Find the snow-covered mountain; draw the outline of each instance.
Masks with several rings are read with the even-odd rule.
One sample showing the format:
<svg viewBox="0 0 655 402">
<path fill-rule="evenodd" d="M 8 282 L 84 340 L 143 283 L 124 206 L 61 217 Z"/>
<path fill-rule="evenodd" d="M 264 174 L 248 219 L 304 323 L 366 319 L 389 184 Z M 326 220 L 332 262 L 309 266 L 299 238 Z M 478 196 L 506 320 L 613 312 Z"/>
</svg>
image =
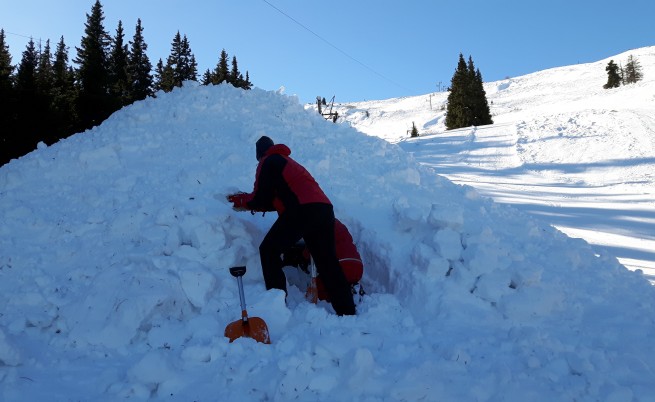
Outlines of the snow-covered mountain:
<svg viewBox="0 0 655 402">
<path fill-rule="evenodd" d="M 219 401 L 225 400 L 380 401 L 548 401 L 559 400 L 652 401 L 655 376 L 655 290 L 641 273 L 627 270 L 611 255 L 563 234 L 540 218 L 482 196 L 474 187 L 455 184 L 429 166 L 429 150 L 416 151 L 439 143 L 439 94 L 432 96 L 434 110 L 429 110 L 429 97 L 379 101 L 380 107 L 350 108 L 349 122 L 364 132 L 377 125 L 406 130 L 404 103 L 425 102 L 424 121 L 412 114 L 423 136 L 417 143 L 388 141 L 390 135 L 365 135 L 346 124 L 332 124 L 291 97 L 261 90 L 241 91 L 228 86 L 204 87 L 191 84 L 122 109 L 97 128 L 35 151 L 0 168 L 0 400 L 109 401 L 122 400 Z M 326 303 L 308 304 L 291 268 L 288 305 L 282 291 L 265 291 L 256 247 L 276 217 L 233 212 L 223 195 L 252 188 L 255 168 L 254 143 L 263 134 L 290 146 L 293 156 L 310 170 L 334 203 L 337 215 L 350 229 L 366 264 L 363 284 L 368 294 L 359 300 L 357 317 L 336 317 Z M 520 109 L 521 101 L 510 93 L 535 84 L 545 72 L 494 84 L 498 93 L 489 90 L 497 126 L 524 128 L 520 149 L 538 146 L 528 141 L 531 127 L 557 125 L 566 120 L 554 93 L 541 107 L 544 113 Z M 266 320 L 273 343 L 266 345 L 242 338 L 231 344 L 222 334 L 226 325 L 240 317 L 237 285 L 227 268 L 246 264 L 245 291 L 249 314 Z M 486 129 L 461 130 L 463 155 L 471 158 L 481 151 L 480 163 L 499 163 L 500 157 L 473 146 Z M 609 118 L 589 127 L 580 124 L 581 137 L 602 135 Z M 449 156 L 434 152 L 435 166 Z"/>
<path fill-rule="evenodd" d="M 444 124 L 447 92 L 409 98 L 336 105 L 335 110 L 356 129 L 398 144 L 417 159 L 457 183 L 472 185 L 483 194 L 539 216 L 571 236 L 584 238 L 598 248 L 615 255 L 630 269 L 641 269 L 655 280 L 655 46 L 631 51 L 593 63 L 555 68 L 485 85 L 495 124 L 491 126 L 446 131 Z M 641 65 L 644 79 L 638 83 L 609 90 L 601 88 L 608 81 L 605 68 L 610 60 L 624 65 L 631 54 Z M 419 130 L 421 138 L 407 139 L 413 122 Z"/>
</svg>

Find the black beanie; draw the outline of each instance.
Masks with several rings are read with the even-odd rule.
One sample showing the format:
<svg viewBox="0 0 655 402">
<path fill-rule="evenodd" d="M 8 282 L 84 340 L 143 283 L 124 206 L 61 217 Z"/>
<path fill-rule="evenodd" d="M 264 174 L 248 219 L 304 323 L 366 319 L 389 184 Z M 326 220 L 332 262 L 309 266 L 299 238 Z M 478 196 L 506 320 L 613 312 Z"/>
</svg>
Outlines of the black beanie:
<svg viewBox="0 0 655 402">
<path fill-rule="evenodd" d="M 266 136 L 262 136 L 256 143 L 256 159 L 259 161 L 261 158 L 269 148 L 273 146 L 274 144 L 273 140 Z"/>
</svg>

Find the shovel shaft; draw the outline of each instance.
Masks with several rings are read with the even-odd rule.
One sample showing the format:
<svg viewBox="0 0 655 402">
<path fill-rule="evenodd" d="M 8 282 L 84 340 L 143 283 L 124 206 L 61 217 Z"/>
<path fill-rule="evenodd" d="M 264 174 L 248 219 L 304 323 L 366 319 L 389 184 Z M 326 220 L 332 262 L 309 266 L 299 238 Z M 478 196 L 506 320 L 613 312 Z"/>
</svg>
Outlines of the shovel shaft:
<svg viewBox="0 0 655 402">
<path fill-rule="evenodd" d="M 244 292 L 242 278 L 241 276 L 237 276 L 238 287 L 239 291 L 240 302 L 242 311 L 242 319 L 245 323 L 248 321 L 248 317 L 246 307 L 245 297 Z"/>
<path fill-rule="evenodd" d="M 307 289 L 305 297 L 310 302 L 314 304 L 318 302 L 317 276 L 317 269 L 313 260 L 310 256 L 310 277 L 311 275 L 310 283 Z"/>
<path fill-rule="evenodd" d="M 310 272 L 311 278 L 316 278 L 317 276 L 317 269 L 315 264 L 312 257 L 312 259 L 310 259 Z"/>
</svg>

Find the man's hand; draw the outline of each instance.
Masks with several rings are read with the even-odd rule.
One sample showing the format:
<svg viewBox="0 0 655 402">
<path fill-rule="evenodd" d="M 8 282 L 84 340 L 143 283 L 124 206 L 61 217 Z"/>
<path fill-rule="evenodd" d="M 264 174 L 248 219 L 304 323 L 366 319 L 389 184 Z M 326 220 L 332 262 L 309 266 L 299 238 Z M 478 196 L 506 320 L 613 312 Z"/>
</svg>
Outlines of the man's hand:
<svg viewBox="0 0 655 402">
<path fill-rule="evenodd" d="M 249 209 L 246 203 L 253 198 L 251 194 L 240 192 L 233 194 L 227 196 L 227 200 L 233 204 L 233 209 L 236 211 L 248 211 Z"/>
</svg>

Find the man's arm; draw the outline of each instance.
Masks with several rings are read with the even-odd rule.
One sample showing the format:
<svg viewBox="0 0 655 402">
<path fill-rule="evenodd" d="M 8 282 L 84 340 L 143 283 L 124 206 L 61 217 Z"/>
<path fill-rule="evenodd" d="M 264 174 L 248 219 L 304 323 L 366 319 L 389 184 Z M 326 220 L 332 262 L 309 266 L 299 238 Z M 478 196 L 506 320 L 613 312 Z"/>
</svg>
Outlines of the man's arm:
<svg viewBox="0 0 655 402">
<path fill-rule="evenodd" d="M 248 207 L 253 210 L 266 211 L 274 210 L 273 205 L 273 200 L 276 195 L 276 190 L 279 186 L 280 182 L 284 180 L 282 174 L 286 162 L 285 158 L 279 155 L 269 155 L 264 161 L 257 177 L 252 199 L 247 202 Z"/>
</svg>

